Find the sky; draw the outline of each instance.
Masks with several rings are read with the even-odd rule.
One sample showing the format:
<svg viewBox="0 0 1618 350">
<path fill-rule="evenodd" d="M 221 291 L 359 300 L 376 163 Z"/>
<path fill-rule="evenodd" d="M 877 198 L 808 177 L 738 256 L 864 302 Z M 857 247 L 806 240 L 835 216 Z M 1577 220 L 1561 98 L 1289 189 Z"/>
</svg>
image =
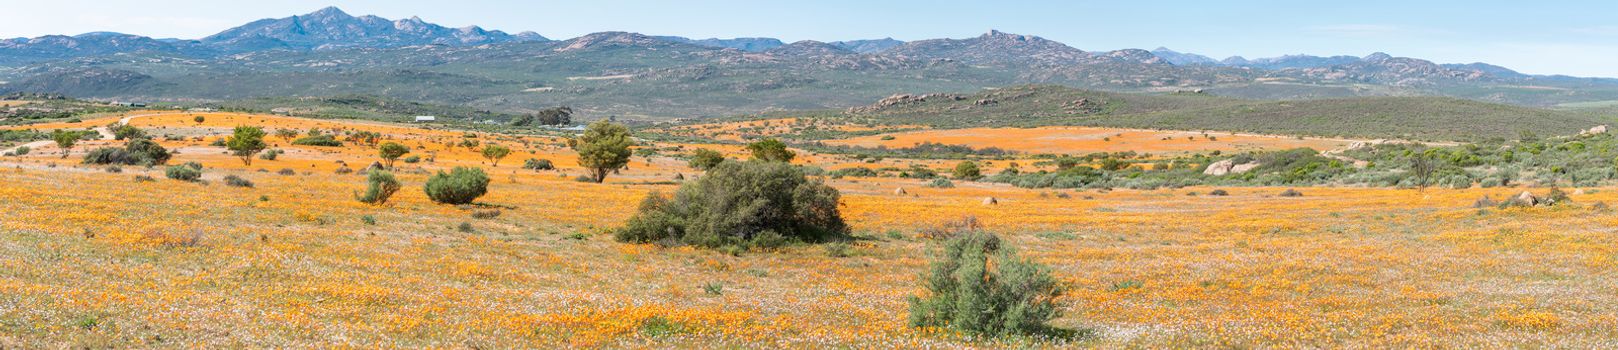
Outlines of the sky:
<svg viewBox="0 0 1618 350">
<path fill-rule="evenodd" d="M 793 1 L 737 0 L 596 0 L 574 1 L 530 0 L 287 0 L 246 2 L 210 0 L 71 0 L 31 1 L 6 0 L 0 15 L 0 38 L 110 31 L 164 38 L 200 38 L 256 19 L 299 15 L 332 5 L 354 15 L 372 14 L 392 19 L 418 16 L 430 22 L 453 27 L 473 25 L 510 32 L 533 31 L 556 40 L 602 31 L 623 31 L 698 38 L 773 37 L 786 41 L 807 40 L 831 41 L 890 37 L 901 40 L 974 37 L 993 29 L 1048 38 L 1085 50 L 1164 47 L 1221 58 L 1238 55 L 1250 58 L 1297 54 L 1365 56 L 1373 51 L 1450 63 L 1488 62 L 1531 74 L 1618 77 L 1618 1 L 1418 1 L 1180 1 L 1176 0 L 1130 1 L 937 0 L 925 1 L 839 0 Z"/>
</svg>

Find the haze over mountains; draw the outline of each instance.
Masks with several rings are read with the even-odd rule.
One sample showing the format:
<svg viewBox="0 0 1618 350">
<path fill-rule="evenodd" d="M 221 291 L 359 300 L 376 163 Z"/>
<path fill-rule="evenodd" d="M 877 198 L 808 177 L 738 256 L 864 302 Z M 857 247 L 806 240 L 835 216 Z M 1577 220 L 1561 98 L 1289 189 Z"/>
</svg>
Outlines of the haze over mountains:
<svg viewBox="0 0 1618 350">
<path fill-rule="evenodd" d="M 660 117 L 722 115 L 789 109 L 842 108 L 864 104 L 895 93 L 969 92 L 991 87 L 1026 84 L 1051 84 L 1123 92 L 1201 91 L 1210 94 L 1259 99 L 1302 99 L 1363 96 L 1435 95 L 1535 106 L 1618 99 L 1618 79 L 1527 75 L 1489 64 L 1444 64 L 1377 53 L 1362 57 L 1305 55 L 1250 59 L 1235 57 L 1220 60 L 1164 48 L 1087 51 L 1036 36 L 991 31 L 974 38 L 901 41 L 890 39 L 786 43 L 774 38 L 697 39 L 607 31 L 559 41 L 531 32 L 513 34 L 476 27 L 450 28 L 415 19 L 390 20 L 374 16 L 352 16 L 334 7 L 303 15 L 256 21 L 195 40 L 159 39 L 111 32 L 0 41 L 0 92 L 46 92 L 96 98 L 202 101 L 263 97 L 362 94 L 507 111 L 525 111 L 563 104 L 578 106 L 583 113 Z"/>
</svg>

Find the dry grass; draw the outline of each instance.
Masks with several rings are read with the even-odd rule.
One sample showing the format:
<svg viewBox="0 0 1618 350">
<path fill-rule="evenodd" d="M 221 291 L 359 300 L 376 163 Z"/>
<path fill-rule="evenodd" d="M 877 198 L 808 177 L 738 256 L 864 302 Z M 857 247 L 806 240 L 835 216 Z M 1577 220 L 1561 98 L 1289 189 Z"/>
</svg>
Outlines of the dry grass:
<svg viewBox="0 0 1618 350">
<path fill-rule="evenodd" d="M 1228 188 L 1229 197 L 1186 196 L 1209 189 L 1053 193 L 967 182 L 950 189 L 924 188 L 921 181 L 884 178 L 833 182 L 844 194 L 844 214 L 861 236 L 850 257 L 832 258 L 813 246 L 734 256 L 711 251 L 615 243 L 606 230 L 625 220 L 645 193 L 675 186 L 637 184 L 692 172 L 676 159 L 636 160 L 609 184 L 578 183 L 560 174 L 580 174 L 567 150 L 549 145 L 524 148 L 493 170 L 490 194 L 478 201 L 504 207 L 496 218 L 473 220 L 472 210 L 432 204 L 420 190 L 423 172 L 483 161 L 466 149 L 441 145 L 461 134 L 381 125 L 338 124 L 345 128 L 374 128 L 438 154 L 436 164 L 401 164 L 405 187 L 387 206 L 373 207 L 351 199 L 364 177 L 333 174 L 338 159 L 360 168 L 376 158 L 368 148 L 293 147 L 277 161 L 257 160 L 250 169 L 205 142 L 164 142 L 183 151 L 173 162 L 200 161 L 209 167 L 204 184 L 165 180 L 137 184 L 132 177 L 161 171 L 129 167 L 120 175 L 79 167 L 49 155 L 33 155 L 0 167 L 0 345 L 11 347 L 597 347 L 897 348 L 1016 345 L 967 339 L 907 328 L 904 297 L 921 293 L 917 275 L 925 269 L 928 242 L 915 236 L 921 228 L 971 214 L 1046 265 L 1070 287 L 1057 326 L 1090 331 L 1069 345 L 1096 347 L 1463 347 L 1607 348 L 1618 345 L 1618 287 L 1613 270 L 1618 258 L 1617 213 L 1586 204 L 1618 201 L 1615 188 L 1573 197 L 1575 206 L 1480 211 L 1469 206 L 1479 195 L 1505 196 L 1523 189 L 1425 190 L 1308 188 L 1306 197 L 1281 198 L 1279 188 Z M 529 151 L 558 163 L 556 173 L 516 170 Z M 225 187 L 217 181 L 227 173 L 249 178 L 257 188 Z M 181 117 L 145 121 L 175 130 L 194 123 Z M 263 119 L 281 126 L 325 125 L 330 121 Z M 211 121 L 207 130 L 257 119 Z M 724 286 L 718 295 L 703 291 L 710 283 Z M 298 176 L 275 175 L 279 168 L 297 169 Z M 983 197 L 997 197 L 999 205 L 982 205 Z"/>
</svg>

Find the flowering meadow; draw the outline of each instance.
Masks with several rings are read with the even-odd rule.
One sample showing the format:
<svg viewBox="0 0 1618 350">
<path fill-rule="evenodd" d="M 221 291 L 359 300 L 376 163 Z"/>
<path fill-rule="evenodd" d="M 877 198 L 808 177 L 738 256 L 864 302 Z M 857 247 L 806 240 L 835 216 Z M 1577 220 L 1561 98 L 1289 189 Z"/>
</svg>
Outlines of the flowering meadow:
<svg viewBox="0 0 1618 350">
<path fill-rule="evenodd" d="M 961 348 L 1033 347 L 1122 348 L 1618 348 L 1618 214 L 1618 188 L 1573 188 L 1569 205 L 1517 208 L 1473 207 L 1479 197 L 1505 198 L 1534 188 L 1411 189 L 1302 187 L 1297 198 L 1278 195 L 1287 188 L 1251 187 L 1142 190 L 1041 190 L 965 181 L 948 188 L 926 188 L 924 179 L 827 178 L 842 194 L 841 210 L 857 237 L 843 255 L 810 244 L 733 255 L 713 250 L 615 242 L 611 236 L 649 192 L 673 192 L 680 178 L 701 175 L 673 154 L 633 158 L 630 167 L 600 184 L 573 180 L 584 173 L 561 138 L 477 133 L 401 125 L 226 113 L 176 113 L 128 120 L 177 153 L 171 163 L 198 162 L 206 170 L 200 183 L 164 179 L 162 168 L 81 166 L 79 156 L 96 147 L 121 145 L 113 140 L 83 141 L 65 160 L 53 145 L 24 156 L 0 158 L 0 348 L 407 347 L 462 348 Z M 924 293 L 920 279 L 937 244 L 920 232 L 970 215 L 1026 256 L 1048 266 L 1068 291 L 1058 299 L 1062 314 L 1051 325 L 1075 331 L 1071 338 L 984 339 L 909 326 L 906 298 Z M 403 190 L 384 206 L 369 205 L 353 199 L 366 183 L 357 171 L 378 160 L 375 148 L 357 140 L 338 147 L 296 146 L 274 135 L 268 140 L 282 155 L 246 164 L 212 143 L 238 125 L 341 133 L 370 132 L 410 147 L 423 161 L 398 163 Z M 420 189 L 430 173 L 456 166 L 480 166 L 492 177 L 488 194 L 471 207 L 434 204 Z M 506 145 L 515 151 L 496 165 L 460 143 L 469 140 Z M 120 119 L 113 117 L 36 128 L 91 129 Z M 806 154 L 801 161 L 836 169 L 840 157 Z M 557 170 L 522 170 L 528 158 L 551 160 Z M 253 187 L 226 186 L 227 174 L 250 180 Z M 737 147 L 689 145 L 719 149 L 741 158 Z"/>
</svg>

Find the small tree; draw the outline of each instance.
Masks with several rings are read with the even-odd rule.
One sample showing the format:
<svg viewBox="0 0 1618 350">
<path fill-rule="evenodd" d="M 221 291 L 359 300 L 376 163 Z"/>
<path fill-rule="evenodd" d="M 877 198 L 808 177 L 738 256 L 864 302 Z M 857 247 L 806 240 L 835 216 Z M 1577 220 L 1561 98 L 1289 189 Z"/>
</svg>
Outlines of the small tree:
<svg viewBox="0 0 1618 350">
<path fill-rule="evenodd" d="M 706 171 L 722 163 L 725 159 L 724 155 L 717 151 L 709 149 L 696 149 L 691 155 L 689 162 L 689 166 L 696 169 Z"/>
<path fill-rule="evenodd" d="M 82 132 L 74 131 L 54 130 L 51 135 L 52 140 L 56 143 L 58 147 L 63 149 L 62 158 L 66 158 L 69 154 L 72 148 L 82 136 Z"/>
<path fill-rule="evenodd" d="M 290 142 L 294 139 L 299 137 L 300 133 L 295 129 L 285 128 L 275 130 L 276 136 L 282 138 L 286 142 Z"/>
<path fill-rule="evenodd" d="M 796 154 L 792 151 L 788 150 L 786 144 L 777 139 L 772 138 L 748 144 L 747 149 L 752 152 L 752 157 L 757 160 L 781 162 L 789 162 L 794 159 Z"/>
<path fill-rule="evenodd" d="M 550 108 L 538 111 L 535 115 L 538 122 L 543 125 L 564 125 L 572 123 L 571 117 L 573 110 L 569 107 L 563 106 Z"/>
<path fill-rule="evenodd" d="M 396 160 L 406 154 L 410 153 L 410 148 L 404 145 L 392 142 L 382 144 L 379 148 L 379 155 L 383 160 L 386 167 L 390 169 L 394 168 L 395 159 Z"/>
<path fill-rule="evenodd" d="M 487 187 L 490 178 L 479 168 L 455 167 L 447 174 L 441 171 L 428 179 L 424 186 L 425 191 L 429 198 L 438 203 L 451 204 L 467 204 L 487 193 Z"/>
<path fill-rule="evenodd" d="M 498 161 L 508 155 L 511 151 L 509 148 L 494 144 L 486 145 L 481 152 L 483 157 L 490 160 L 492 167 L 497 167 Z"/>
<path fill-rule="evenodd" d="M 589 125 L 583 135 L 569 141 L 570 146 L 578 153 L 579 164 L 588 169 L 592 173 L 590 179 L 597 183 L 603 182 L 607 175 L 611 172 L 622 168 L 628 164 L 631 154 L 630 148 L 634 143 L 626 126 L 606 121 L 599 121 Z"/>
<path fill-rule="evenodd" d="M 952 175 L 955 179 L 962 180 L 974 180 L 981 177 L 981 171 L 976 163 L 972 161 L 964 161 L 957 164 L 953 170 Z"/>
<path fill-rule="evenodd" d="M 1415 184 L 1419 191 L 1423 191 L 1428 186 L 1432 176 L 1437 169 L 1437 165 L 1429 152 L 1422 152 L 1411 156 L 1410 163 L 1410 168 L 1409 172 L 1415 181 Z"/>
<path fill-rule="evenodd" d="M 395 193 L 402 187 L 391 172 L 377 170 L 379 171 L 371 171 L 367 176 L 367 188 L 365 192 L 361 193 L 356 193 L 356 199 L 362 202 L 375 205 L 385 204 L 391 197 Z"/>
<path fill-rule="evenodd" d="M 995 235 L 977 229 L 956 234 L 945 243 L 944 250 L 932 262 L 930 272 L 923 276 L 930 295 L 926 298 L 910 297 L 910 321 L 913 326 L 949 328 L 968 333 L 991 336 L 1037 333 L 1050 329 L 1044 323 L 1059 315 L 1054 300 L 1062 293 L 1062 289 L 1044 266 L 1019 257 Z"/>
<path fill-rule="evenodd" d="M 263 139 L 266 134 L 260 127 L 248 126 L 237 126 L 234 130 L 233 135 L 226 140 L 226 148 L 233 152 L 232 154 L 241 158 L 245 165 L 251 165 L 252 158 L 258 153 L 262 151 L 268 147 Z"/>
</svg>

